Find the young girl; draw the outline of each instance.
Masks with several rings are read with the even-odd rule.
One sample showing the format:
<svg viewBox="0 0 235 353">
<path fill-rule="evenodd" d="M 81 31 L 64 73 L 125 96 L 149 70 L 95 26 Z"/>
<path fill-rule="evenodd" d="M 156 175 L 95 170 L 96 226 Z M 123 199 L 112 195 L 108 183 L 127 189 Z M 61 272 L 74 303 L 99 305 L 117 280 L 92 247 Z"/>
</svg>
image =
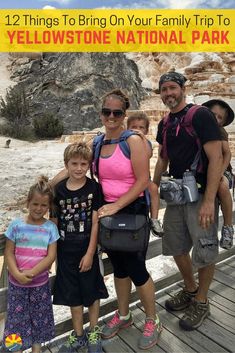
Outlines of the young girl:
<svg viewBox="0 0 235 353">
<path fill-rule="evenodd" d="M 14 334 L 21 337 L 22 343 L 22 347 L 19 346 L 19 352 L 32 347 L 32 353 L 40 353 L 41 343 L 50 340 L 54 337 L 54 323 L 49 282 L 48 270 L 54 261 L 56 256 L 56 242 L 59 237 L 58 231 L 56 225 L 44 217 L 52 203 L 53 197 L 51 188 L 46 177 L 41 176 L 36 184 L 30 187 L 27 199 L 28 215 L 25 219 L 17 219 L 11 222 L 5 234 L 7 239 L 6 243 L 5 256 L 8 267 L 9 277 L 7 317 L 4 334 L 4 341 L 6 346 L 10 336 Z"/>
</svg>

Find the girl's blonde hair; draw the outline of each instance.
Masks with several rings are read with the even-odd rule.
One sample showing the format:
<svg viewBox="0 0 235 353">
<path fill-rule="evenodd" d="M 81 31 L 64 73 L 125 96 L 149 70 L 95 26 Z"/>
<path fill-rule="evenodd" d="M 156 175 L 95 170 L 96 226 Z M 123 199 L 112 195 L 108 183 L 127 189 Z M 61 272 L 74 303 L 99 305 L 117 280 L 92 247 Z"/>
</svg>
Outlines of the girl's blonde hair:
<svg viewBox="0 0 235 353">
<path fill-rule="evenodd" d="M 42 195 L 48 195 L 50 206 L 52 205 L 53 201 L 53 197 L 54 197 L 52 188 L 48 180 L 49 180 L 47 176 L 41 175 L 40 177 L 39 175 L 37 182 L 30 187 L 27 197 L 27 203 L 29 203 L 32 199 L 35 193 L 36 192 Z"/>
<path fill-rule="evenodd" d="M 90 163 L 92 162 L 92 151 L 90 147 L 84 142 L 76 142 L 78 143 L 73 143 L 69 145 L 65 148 L 64 155 L 64 161 L 65 165 L 67 165 L 70 159 L 74 157 L 78 157 L 87 161 Z"/>
</svg>

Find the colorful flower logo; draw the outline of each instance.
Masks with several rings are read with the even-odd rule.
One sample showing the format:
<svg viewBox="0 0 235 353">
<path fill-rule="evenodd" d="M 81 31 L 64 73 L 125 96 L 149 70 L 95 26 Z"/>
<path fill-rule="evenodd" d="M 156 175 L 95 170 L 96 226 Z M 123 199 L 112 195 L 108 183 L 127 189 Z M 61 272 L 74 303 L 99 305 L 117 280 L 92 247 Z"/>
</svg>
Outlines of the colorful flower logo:
<svg viewBox="0 0 235 353">
<path fill-rule="evenodd" d="M 5 339 L 5 345 L 6 349 L 10 351 L 11 352 L 19 351 L 22 347 L 22 341 L 21 337 L 17 334 L 9 334 Z"/>
</svg>

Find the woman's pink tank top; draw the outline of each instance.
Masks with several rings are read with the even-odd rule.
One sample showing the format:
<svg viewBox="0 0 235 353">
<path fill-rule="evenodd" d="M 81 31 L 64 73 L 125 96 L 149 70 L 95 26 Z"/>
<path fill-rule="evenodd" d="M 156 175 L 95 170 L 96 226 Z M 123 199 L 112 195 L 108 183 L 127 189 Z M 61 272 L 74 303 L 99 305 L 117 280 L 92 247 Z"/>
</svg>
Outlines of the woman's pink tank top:
<svg viewBox="0 0 235 353">
<path fill-rule="evenodd" d="M 118 143 L 112 155 L 108 157 L 99 157 L 99 181 L 102 187 L 104 195 L 105 201 L 110 202 L 114 202 L 120 197 L 128 191 L 136 181 L 131 162 L 122 152 Z"/>
</svg>

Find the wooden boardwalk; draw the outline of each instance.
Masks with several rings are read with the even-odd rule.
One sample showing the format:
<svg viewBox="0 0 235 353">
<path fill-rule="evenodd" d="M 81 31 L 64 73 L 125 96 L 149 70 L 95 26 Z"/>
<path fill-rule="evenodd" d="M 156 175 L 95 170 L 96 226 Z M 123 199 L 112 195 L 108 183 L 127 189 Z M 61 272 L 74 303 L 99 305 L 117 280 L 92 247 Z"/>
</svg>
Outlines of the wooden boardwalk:
<svg viewBox="0 0 235 353">
<path fill-rule="evenodd" d="M 216 265 L 215 276 L 209 292 L 211 314 L 198 329 L 191 332 L 186 332 L 179 328 L 178 322 L 178 318 L 182 316 L 182 312 L 171 313 L 166 311 L 164 307 L 165 300 L 174 294 L 183 284 L 180 282 L 162 290 L 156 295 L 156 305 L 164 328 L 160 336 L 158 344 L 146 352 L 150 352 L 185 353 L 198 352 L 202 353 L 207 352 L 218 353 L 235 352 L 235 256 L 233 256 Z M 111 339 L 103 341 L 103 352 L 108 353 L 137 352 L 144 352 L 137 347 L 137 341 L 143 327 L 145 316 L 140 303 L 138 302 L 131 307 L 133 315 L 134 324 L 127 329 L 121 330 L 117 336 Z M 45 353 L 56 353 L 60 344 L 66 338 L 63 338 L 52 343 L 45 348 Z M 103 320 L 107 322 L 108 316 Z"/>
</svg>

